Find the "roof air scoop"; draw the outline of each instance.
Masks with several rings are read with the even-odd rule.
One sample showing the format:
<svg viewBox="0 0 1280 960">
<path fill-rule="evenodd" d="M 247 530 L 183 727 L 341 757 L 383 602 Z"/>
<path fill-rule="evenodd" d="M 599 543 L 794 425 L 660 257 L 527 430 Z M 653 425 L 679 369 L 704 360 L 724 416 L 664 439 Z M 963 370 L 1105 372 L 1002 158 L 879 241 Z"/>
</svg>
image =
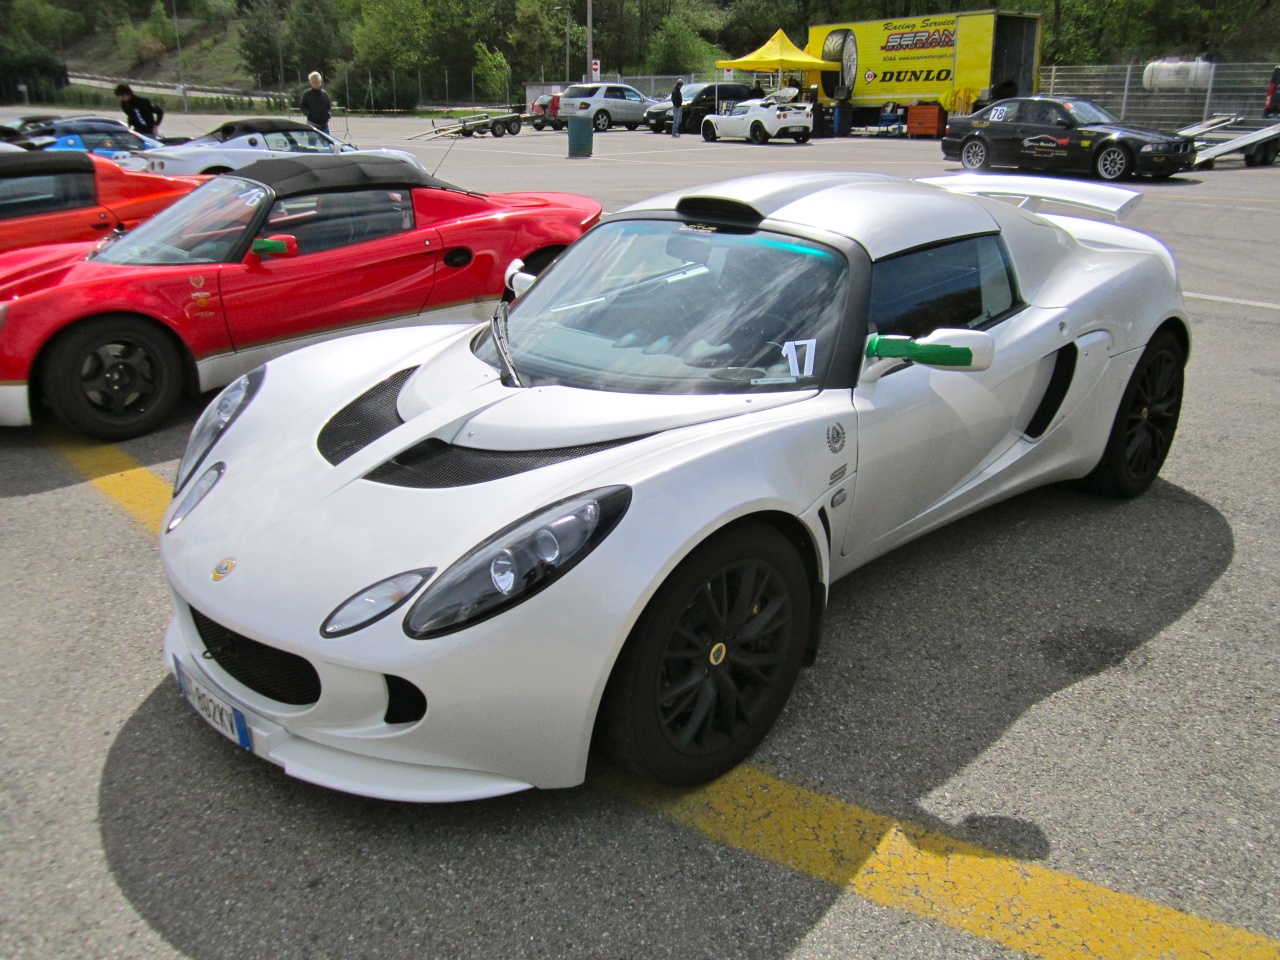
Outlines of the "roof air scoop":
<svg viewBox="0 0 1280 960">
<path fill-rule="evenodd" d="M 764 219 L 764 215 L 749 204 L 739 200 L 709 196 L 686 196 L 679 200 L 676 206 L 677 212 L 687 216 L 702 218 L 757 224 Z"/>
</svg>

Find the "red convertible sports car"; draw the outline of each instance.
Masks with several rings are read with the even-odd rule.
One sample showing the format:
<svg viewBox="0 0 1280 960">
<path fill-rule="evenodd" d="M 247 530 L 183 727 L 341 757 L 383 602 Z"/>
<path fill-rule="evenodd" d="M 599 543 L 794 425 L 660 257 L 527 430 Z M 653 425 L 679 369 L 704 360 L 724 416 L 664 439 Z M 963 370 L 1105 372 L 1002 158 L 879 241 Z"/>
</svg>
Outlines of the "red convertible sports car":
<svg viewBox="0 0 1280 960">
<path fill-rule="evenodd" d="M 173 177 L 126 171 L 108 159 L 80 152 L 25 152 L 0 155 L 0 252 L 34 245 L 99 239 L 114 228 L 131 229 L 189 193 L 209 178 L 202 176 Z"/>
<path fill-rule="evenodd" d="M 504 270 L 516 257 L 525 260 L 524 272 L 537 273 L 599 218 L 602 207 L 590 199 L 565 193 L 482 195 L 438 181 L 413 164 L 392 157 L 337 155 L 265 160 L 215 178 L 132 233 L 102 243 L 37 247 L 0 256 L 0 425 L 28 425 L 34 401 L 42 401 L 64 424 L 95 437 L 112 441 L 147 433 L 164 421 L 182 394 L 208 391 L 291 349 L 353 332 L 425 322 L 486 319 L 505 289 Z"/>
</svg>

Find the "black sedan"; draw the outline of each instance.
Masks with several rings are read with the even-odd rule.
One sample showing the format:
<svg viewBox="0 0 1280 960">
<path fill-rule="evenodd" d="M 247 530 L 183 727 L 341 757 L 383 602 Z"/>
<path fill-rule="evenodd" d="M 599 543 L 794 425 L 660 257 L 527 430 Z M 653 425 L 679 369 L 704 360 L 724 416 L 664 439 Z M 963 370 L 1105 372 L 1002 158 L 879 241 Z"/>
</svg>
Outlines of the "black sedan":
<svg viewBox="0 0 1280 960">
<path fill-rule="evenodd" d="M 996 166 L 1091 173 L 1104 180 L 1117 181 L 1136 173 L 1162 179 L 1192 166 L 1195 158 L 1194 140 L 1176 134 L 1138 128 L 1120 121 L 1091 101 L 1071 98 L 1036 97 L 1001 100 L 970 116 L 949 118 L 942 148 L 945 159 L 959 161 L 968 170 L 983 170 Z"/>
</svg>

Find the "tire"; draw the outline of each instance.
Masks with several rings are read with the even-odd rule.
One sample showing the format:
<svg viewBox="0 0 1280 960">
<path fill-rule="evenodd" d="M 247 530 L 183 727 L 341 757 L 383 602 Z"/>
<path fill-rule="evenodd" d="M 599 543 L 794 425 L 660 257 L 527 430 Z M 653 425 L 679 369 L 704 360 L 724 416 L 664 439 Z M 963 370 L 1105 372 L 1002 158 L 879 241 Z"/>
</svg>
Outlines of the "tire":
<svg viewBox="0 0 1280 960">
<path fill-rule="evenodd" d="M 556 119 L 552 121 L 552 127 L 554 131 L 559 131 L 564 129 L 566 125 L 566 121 Z"/>
<path fill-rule="evenodd" d="M 811 132 L 805 132 L 805 133 L 793 135 L 793 138 L 796 144 L 803 144 L 808 142 L 811 138 Z"/>
<path fill-rule="evenodd" d="M 536 116 L 530 121 L 535 131 L 541 131 L 546 125 L 546 120 L 540 116 Z"/>
<path fill-rule="evenodd" d="M 704 120 L 701 130 L 702 136 L 705 142 L 713 143 L 718 140 L 718 133 L 714 124 L 709 120 Z"/>
<path fill-rule="evenodd" d="M 1256 148 L 1246 151 L 1243 155 L 1244 163 L 1246 167 L 1253 168 L 1260 164 L 1260 151 Z"/>
<path fill-rule="evenodd" d="M 507 133 L 513 136 L 518 135 L 522 128 L 522 121 L 519 117 L 508 119 L 505 124 Z"/>
<path fill-rule="evenodd" d="M 608 130 L 612 124 L 612 120 L 610 114 L 605 110 L 600 110 L 593 116 L 593 127 L 596 132 L 604 132 Z"/>
<path fill-rule="evenodd" d="M 490 125 L 490 133 L 496 138 L 500 138 L 506 134 L 507 128 L 505 121 L 499 120 L 494 120 Z"/>
<path fill-rule="evenodd" d="M 1099 463 L 1081 483 L 1094 493 L 1115 498 L 1127 498 L 1137 496 L 1149 488 L 1161 469 L 1175 435 L 1183 392 L 1185 354 L 1180 341 L 1171 333 L 1163 330 L 1154 336 L 1144 351 L 1122 396 L 1105 450 Z"/>
<path fill-rule="evenodd" d="M 224 166 L 213 166 L 201 171 L 201 175 L 217 175 L 231 172 L 231 168 Z"/>
<path fill-rule="evenodd" d="M 1131 175 L 1133 168 L 1132 158 L 1126 148 L 1117 144 L 1110 144 L 1101 148 L 1095 156 L 1094 161 L 1094 173 L 1100 179 L 1107 181 L 1116 181 L 1124 179 Z"/>
<path fill-rule="evenodd" d="M 183 391 L 183 365 L 178 349 L 166 334 L 153 323 L 128 315 L 105 315 L 79 322 L 57 337 L 41 365 L 40 382 L 44 397 L 56 418 L 68 427 L 98 439 L 115 442 L 152 432 L 169 418 Z"/>
<path fill-rule="evenodd" d="M 803 662 L 810 620 L 810 589 L 805 567 L 792 544 L 771 526 L 753 522 L 734 526 L 695 549 L 668 578 L 649 603 L 628 640 L 611 677 L 602 714 L 608 744 L 615 757 L 640 777 L 684 787 L 716 778 L 748 756 L 771 729 L 787 700 Z"/>
<path fill-rule="evenodd" d="M 967 170 L 978 171 L 984 171 L 990 169 L 990 150 L 985 141 L 979 137 L 975 137 L 962 144 L 960 156 L 962 167 Z"/>
<path fill-rule="evenodd" d="M 1261 165 L 1266 166 L 1270 166 L 1274 164 L 1280 152 L 1280 139 L 1274 139 L 1263 143 L 1259 160 Z"/>
<path fill-rule="evenodd" d="M 658 122 L 649 124 L 649 127 L 652 132 L 656 134 L 661 134 L 665 133 L 665 123 Z"/>
<path fill-rule="evenodd" d="M 639 124 L 637 123 L 627 123 L 623 125 L 629 131 L 634 131 L 638 128 Z"/>
<path fill-rule="evenodd" d="M 475 131 L 471 128 L 465 126 L 460 130 L 462 137 L 470 137 L 474 136 Z"/>
<path fill-rule="evenodd" d="M 769 143 L 770 136 L 761 123 L 755 122 L 750 129 L 749 138 L 753 144 L 762 145 Z"/>
</svg>

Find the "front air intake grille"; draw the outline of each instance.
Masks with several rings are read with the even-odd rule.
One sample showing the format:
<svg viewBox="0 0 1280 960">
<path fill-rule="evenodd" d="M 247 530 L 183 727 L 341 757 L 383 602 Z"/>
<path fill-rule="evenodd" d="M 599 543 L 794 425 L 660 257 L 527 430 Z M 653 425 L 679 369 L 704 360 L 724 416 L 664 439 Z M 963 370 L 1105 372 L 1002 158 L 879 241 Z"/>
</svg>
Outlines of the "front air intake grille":
<svg viewBox="0 0 1280 960">
<path fill-rule="evenodd" d="M 414 445 L 367 474 L 365 479 L 390 485 L 423 489 L 438 489 L 473 485 L 493 481 L 610 449 L 640 438 L 635 438 L 578 446 L 542 450 L 508 451 L 482 450 L 452 445 L 433 438 Z"/>
<path fill-rule="evenodd" d="M 422 691 L 409 681 L 397 676 L 384 675 L 388 696 L 388 704 L 383 721 L 388 724 L 400 724 L 416 722 L 424 717 L 427 707 L 427 701 Z"/>
<path fill-rule="evenodd" d="M 314 667 L 304 658 L 258 642 L 238 634 L 212 620 L 191 607 L 192 618 L 206 648 L 206 656 L 214 661 L 233 678 L 260 695 L 279 702 L 292 705 L 311 705 L 319 700 L 321 689 L 320 679 Z"/>
<path fill-rule="evenodd" d="M 403 423 L 396 407 L 399 393 L 416 368 L 408 368 L 392 375 L 357 398 L 332 417 L 321 430 L 317 440 L 317 447 L 326 460 L 335 466 Z"/>
</svg>

